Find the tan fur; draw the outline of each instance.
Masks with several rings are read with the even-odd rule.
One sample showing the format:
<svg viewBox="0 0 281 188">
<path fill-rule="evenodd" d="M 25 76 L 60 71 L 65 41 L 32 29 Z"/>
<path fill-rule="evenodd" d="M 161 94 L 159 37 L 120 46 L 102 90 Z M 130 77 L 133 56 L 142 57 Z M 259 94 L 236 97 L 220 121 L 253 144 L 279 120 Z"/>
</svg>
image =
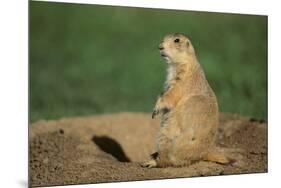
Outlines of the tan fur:
<svg viewBox="0 0 281 188">
<path fill-rule="evenodd" d="M 156 155 L 142 166 L 151 167 L 179 166 L 188 165 L 195 161 L 204 160 L 226 164 L 234 161 L 229 158 L 225 151 L 215 146 L 215 139 L 217 131 L 219 116 L 217 100 L 215 95 L 208 83 L 201 67 L 197 60 L 194 49 L 190 41 L 184 34 L 172 34 L 166 35 L 159 46 L 160 53 L 167 62 L 168 70 L 165 90 L 157 101 L 152 116 L 153 117 L 159 114 L 161 117 L 161 126 L 157 143 Z"/>
</svg>

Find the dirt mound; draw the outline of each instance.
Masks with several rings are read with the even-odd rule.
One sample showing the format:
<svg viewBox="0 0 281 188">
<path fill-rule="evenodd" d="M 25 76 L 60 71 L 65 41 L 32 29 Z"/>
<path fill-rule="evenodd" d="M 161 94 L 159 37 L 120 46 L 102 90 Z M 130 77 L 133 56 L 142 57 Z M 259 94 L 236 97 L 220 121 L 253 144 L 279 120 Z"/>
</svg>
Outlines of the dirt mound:
<svg viewBox="0 0 281 188">
<path fill-rule="evenodd" d="M 247 173 L 260 172 L 267 172 L 267 124 L 263 121 L 231 114 L 221 114 L 219 131 L 217 142 L 221 146 L 233 148 L 240 148 L 245 150 L 240 165 L 222 165 L 214 163 L 202 161 L 193 164 L 187 167 L 177 168 L 157 168 L 149 169 L 140 167 L 141 162 L 147 160 L 149 155 L 154 151 L 156 137 L 159 126 L 159 120 L 151 120 L 151 114 L 139 113 L 120 113 L 115 114 L 86 117 L 67 118 L 54 121 L 44 121 L 42 120 L 32 124 L 30 128 L 29 152 L 30 182 L 30 186 L 41 186 L 105 182 L 142 180 L 166 178 L 185 177 L 214 175 Z"/>
</svg>

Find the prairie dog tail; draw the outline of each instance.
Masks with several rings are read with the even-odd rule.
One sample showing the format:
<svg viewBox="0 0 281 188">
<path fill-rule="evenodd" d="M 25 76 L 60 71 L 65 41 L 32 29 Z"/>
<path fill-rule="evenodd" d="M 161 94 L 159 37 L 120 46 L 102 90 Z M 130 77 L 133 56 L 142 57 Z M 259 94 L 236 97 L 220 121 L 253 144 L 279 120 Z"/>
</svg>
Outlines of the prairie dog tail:
<svg viewBox="0 0 281 188">
<path fill-rule="evenodd" d="M 218 147 L 213 148 L 215 149 L 210 150 L 208 154 L 205 156 L 204 160 L 218 163 L 223 164 L 228 164 L 237 162 L 242 159 L 241 153 L 244 151 L 240 149 L 222 148 Z"/>
</svg>

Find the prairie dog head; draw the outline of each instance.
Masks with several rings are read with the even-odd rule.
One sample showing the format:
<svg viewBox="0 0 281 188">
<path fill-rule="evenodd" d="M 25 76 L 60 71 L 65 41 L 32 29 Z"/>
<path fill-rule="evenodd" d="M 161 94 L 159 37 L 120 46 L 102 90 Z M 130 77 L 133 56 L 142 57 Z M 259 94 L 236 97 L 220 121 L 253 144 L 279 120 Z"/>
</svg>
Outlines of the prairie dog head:
<svg viewBox="0 0 281 188">
<path fill-rule="evenodd" d="M 174 34 L 169 34 L 165 36 L 163 40 L 159 45 L 160 55 L 165 59 L 167 63 L 172 63 L 177 64 L 186 62 L 189 59 L 194 57 L 195 55 L 194 49 L 190 41 L 187 36 L 184 35 L 179 33 L 172 33 Z"/>
</svg>

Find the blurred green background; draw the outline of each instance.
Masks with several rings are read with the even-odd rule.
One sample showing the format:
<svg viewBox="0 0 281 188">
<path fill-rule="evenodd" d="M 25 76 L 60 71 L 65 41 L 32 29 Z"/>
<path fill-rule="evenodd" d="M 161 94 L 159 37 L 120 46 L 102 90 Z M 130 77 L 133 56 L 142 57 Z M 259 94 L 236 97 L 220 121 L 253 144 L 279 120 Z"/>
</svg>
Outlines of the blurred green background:
<svg viewBox="0 0 281 188">
<path fill-rule="evenodd" d="M 196 50 L 198 58 L 204 69 L 208 80 L 217 95 L 221 111 L 237 113 L 258 118 L 267 118 L 267 16 L 258 16 L 165 10 L 118 7 L 94 5 L 88 5 L 42 2 L 30 2 L 29 70 L 30 78 L 30 122 L 40 119 L 53 119 L 68 116 L 75 116 L 126 111 L 139 111 L 152 112 L 157 95 L 162 91 L 165 75 L 165 64 L 159 54 L 157 47 L 162 38 L 166 33 L 179 32 L 187 34 L 191 39 Z"/>
</svg>

